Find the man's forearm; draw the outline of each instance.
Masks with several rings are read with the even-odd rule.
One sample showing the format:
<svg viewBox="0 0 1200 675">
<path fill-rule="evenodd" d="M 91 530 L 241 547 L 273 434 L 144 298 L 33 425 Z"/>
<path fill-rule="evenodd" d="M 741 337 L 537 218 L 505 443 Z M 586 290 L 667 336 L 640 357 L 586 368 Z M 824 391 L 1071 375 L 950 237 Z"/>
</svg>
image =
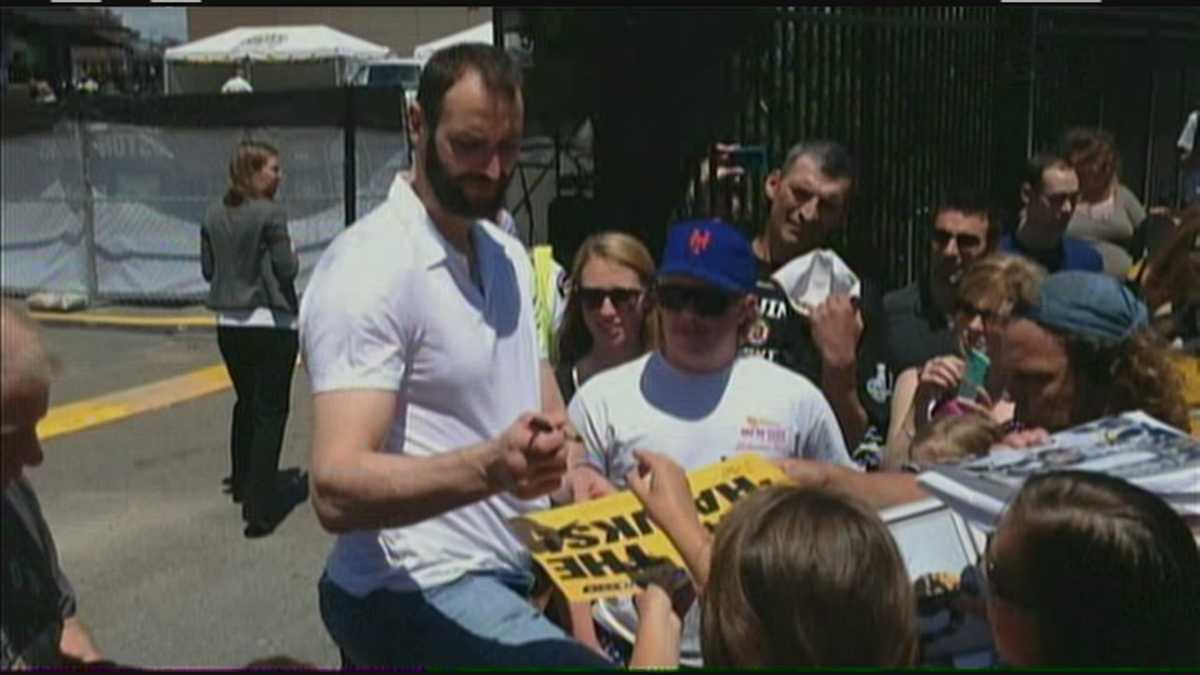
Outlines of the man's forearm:
<svg viewBox="0 0 1200 675">
<path fill-rule="evenodd" d="M 350 453 L 341 461 L 313 468 L 313 501 L 320 521 L 327 530 L 337 533 L 353 530 L 391 528 L 407 526 L 492 496 L 504 488 L 487 472 L 499 450 L 495 443 L 490 441 L 431 457 L 402 456 L 378 452 Z"/>
<path fill-rule="evenodd" d="M 842 431 L 847 449 L 852 451 L 859 443 L 865 435 L 869 424 L 869 419 L 866 411 L 859 399 L 857 391 L 857 371 L 856 364 L 842 365 L 833 365 L 825 363 L 822 370 L 822 390 L 828 400 Z"/>
<path fill-rule="evenodd" d="M 917 484 L 915 474 L 895 472 L 865 473 L 831 465 L 827 486 L 860 499 L 876 510 L 880 510 L 904 503 L 926 499 L 930 496 Z"/>
</svg>

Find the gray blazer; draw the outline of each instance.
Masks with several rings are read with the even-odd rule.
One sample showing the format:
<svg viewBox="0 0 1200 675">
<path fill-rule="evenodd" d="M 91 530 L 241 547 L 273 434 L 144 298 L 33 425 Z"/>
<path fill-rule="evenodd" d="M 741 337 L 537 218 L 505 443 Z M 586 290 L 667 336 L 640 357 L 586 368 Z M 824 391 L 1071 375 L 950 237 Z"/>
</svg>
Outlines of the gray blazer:
<svg viewBox="0 0 1200 675">
<path fill-rule="evenodd" d="M 203 276 L 211 285 L 206 305 L 213 310 L 248 310 L 263 306 L 298 314 L 298 302 L 293 283 L 299 268 L 298 257 L 292 252 L 285 210 L 272 200 L 251 199 L 236 207 L 227 207 L 220 201 L 208 209 L 201 228 L 201 263 Z"/>
</svg>

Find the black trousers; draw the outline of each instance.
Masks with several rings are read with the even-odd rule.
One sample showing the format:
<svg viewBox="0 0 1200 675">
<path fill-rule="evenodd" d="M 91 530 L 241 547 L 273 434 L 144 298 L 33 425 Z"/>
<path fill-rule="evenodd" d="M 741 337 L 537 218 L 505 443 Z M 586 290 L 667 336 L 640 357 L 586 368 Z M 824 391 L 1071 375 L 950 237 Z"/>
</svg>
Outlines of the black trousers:
<svg viewBox="0 0 1200 675">
<path fill-rule="evenodd" d="M 276 477 L 290 403 L 291 382 L 298 350 L 298 335 L 297 331 L 262 327 L 239 327 L 217 326 L 219 348 L 231 378 L 237 398 L 233 411 L 230 443 L 232 484 L 235 494 L 241 494 L 247 518 L 261 518 L 275 501 Z"/>
</svg>

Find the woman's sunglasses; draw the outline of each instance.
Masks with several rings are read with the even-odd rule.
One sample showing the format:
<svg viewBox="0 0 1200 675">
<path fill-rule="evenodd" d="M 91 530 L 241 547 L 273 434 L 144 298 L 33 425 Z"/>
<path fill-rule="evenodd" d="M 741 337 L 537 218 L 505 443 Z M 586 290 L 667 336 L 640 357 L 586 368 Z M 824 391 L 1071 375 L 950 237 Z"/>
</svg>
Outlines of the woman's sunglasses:
<svg viewBox="0 0 1200 675">
<path fill-rule="evenodd" d="M 667 311 L 680 312 L 689 307 L 698 317 L 713 318 L 724 315 L 737 298 L 733 295 L 713 287 L 673 285 L 658 285 L 654 291 L 658 306 Z"/>
<path fill-rule="evenodd" d="M 607 298 L 615 309 L 621 310 L 630 308 L 644 293 L 641 289 L 620 288 L 578 287 L 574 291 L 578 296 L 582 305 L 586 310 L 593 311 L 598 310 Z"/>
<path fill-rule="evenodd" d="M 955 303 L 955 311 L 959 316 L 969 320 L 979 316 L 984 324 L 995 324 L 1001 317 L 999 313 L 991 310 L 986 310 L 978 307 L 966 300 L 957 300 Z"/>
</svg>

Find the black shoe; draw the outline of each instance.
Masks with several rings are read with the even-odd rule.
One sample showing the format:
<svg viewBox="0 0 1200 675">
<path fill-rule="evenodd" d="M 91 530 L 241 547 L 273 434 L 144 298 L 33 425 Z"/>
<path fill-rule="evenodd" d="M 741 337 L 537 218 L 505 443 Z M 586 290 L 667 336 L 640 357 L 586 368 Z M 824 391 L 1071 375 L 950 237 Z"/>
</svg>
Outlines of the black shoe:
<svg viewBox="0 0 1200 675">
<path fill-rule="evenodd" d="M 263 520 L 248 520 L 243 533 L 245 537 L 251 539 L 264 537 L 270 534 L 274 531 L 281 521 L 274 519 L 267 519 Z"/>
<path fill-rule="evenodd" d="M 307 474 L 302 472 L 279 478 L 276 488 L 277 502 L 289 510 L 294 507 L 305 502 L 309 497 L 309 487 Z"/>
<path fill-rule="evenodd" d="M 265 501 L 256 509 L 252 511 L 248 503 L 242 503 L 243 518 L 246 524 L 244 535 L 248 538 L 256 538 L 268 535 L 275 530 L 289 511 L 281 508 L 275 501 Z"/>
</svg>

